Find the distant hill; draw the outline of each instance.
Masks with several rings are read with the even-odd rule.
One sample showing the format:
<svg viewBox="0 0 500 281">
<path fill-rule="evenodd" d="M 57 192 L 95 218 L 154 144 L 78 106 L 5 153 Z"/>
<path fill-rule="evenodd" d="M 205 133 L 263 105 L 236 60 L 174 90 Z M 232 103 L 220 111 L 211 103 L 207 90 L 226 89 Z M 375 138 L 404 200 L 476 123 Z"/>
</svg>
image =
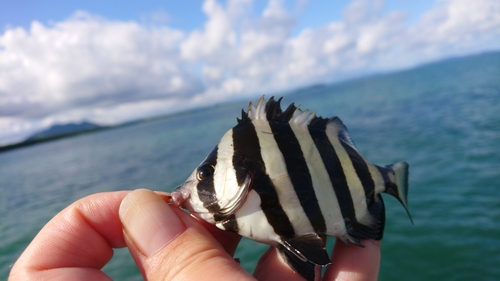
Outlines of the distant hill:
<svg viewBox="0 0 500 281">
<path fill-rule="evenodd" d="M 86 133 L 104 129 L 111 128 L 106 126 L 101 126 L 88 122 L 84 122 L 80 123 L 72 123 L 60 125 L 55 125 L 46 130 L 37 133 L 29 137 L 24 141 L 17 143 L 0 147 L 0 152 L 22 147 L 28 146 L 43 142 L 49 141 L 74 135 Z"/>
<path fill-rule="evenodd" d="M 438 77 L 443 70 L 449 73 L 459 72 L 464 69 L 481 69 L 481 67 L 489 67 L 496 65 L 500 62 L 500 51 L 493 51 L 462 57 L 455 57 L 418 66 L 414 68 L 364 77 L 357 78 L 331 84 L 324 84 L 310 86 L 296 89 L 285 94 L 296 95 L 301 95 L 305 94 L 312 95 L 319 91 L 324 91 L 324 87 L 345 87 L 346 85 L 355 84 L 375 78 L 379 81 L 384 77 L 394 78 L 395 76 L 404 77 L 425 75 L 434 77 Z M 196 108 L 187 111 L 142 119 L 136 120 L 113 126 L 101 126 L 88 122 L 64 124 L 65 125 L 55 125 L 48 129 L 37 133 L 31 136 L 22 142 L 3 146 L 0 146 L 0 152 L 48 141 L 71 136 L 105 129 L 115 128 L 137 124 L 145 122 L 150 122 L 179 115 L 188 114 L 201 109 Z M 424 81 L 426 78 L 418 78 Z"/>
<path fill-rule="evenodd" d="M 102 128 L 101 126 L 88 122 L 83 122 L 81 123 L 74 123 L 59 125 L 55 125 L 44 131 L 37 133 L 26 139 L 26 141 L 30 141 L 39 140 L 61 136 L 71 135 L 77 133 L 81 133 L 87 131 L 91 131 Z"/>
</svg>

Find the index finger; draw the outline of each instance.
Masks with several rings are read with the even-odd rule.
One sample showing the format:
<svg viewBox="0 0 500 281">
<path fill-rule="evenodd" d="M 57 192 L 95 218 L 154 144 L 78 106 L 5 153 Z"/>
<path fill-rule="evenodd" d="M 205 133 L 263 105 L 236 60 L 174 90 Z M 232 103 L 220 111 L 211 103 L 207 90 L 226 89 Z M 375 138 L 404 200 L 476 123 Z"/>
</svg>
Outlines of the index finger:
<svg viewBox="0 0 500 281">
<path fill-rule="evenodd" d="M 100 269 L 110 260 L 113 254 L 113 248 L 120 248 L 126 246 L 118 213 L 120 203 L 130 191 L 120 191 L 95 194 L 76 201 L 58 214 L 44 226 L 13 266 L 10 276 L 10 280 L 26 280 L 35 278 L 50 279 L 56 277 L 73 281 L 76 273 L 83 280 L 90 277 L 94 278 L 109 279 Z"/>
<path fill-rule="evenodd" d="M 337 238 L 332 255 L 332 264 L 326 270 L 323 280 L 349 280 L 353 281 L 360 280 L 377 280 L 380 266 L 380 249 L 381 241 L 372 240 L 372 239 L 360 241 L 366 247 L 362 248 L 354 245 L 347 246 Z"/>
<path fill-rule="evenodd" d="M 191 216 L 199 223 L 204 226 L 204 227 L 221 245 L 227 253 L 233 256 L 240 241 L 242 237 L 239 234 L 219 229 L 214 225 L 209 223 L 202 219 L 196 217 L 193 215 Z M 171 198 L 170 193 L 167 192 L 155 191 L 163 200 L 169 204 L 171 204 Z"/>
</svg>

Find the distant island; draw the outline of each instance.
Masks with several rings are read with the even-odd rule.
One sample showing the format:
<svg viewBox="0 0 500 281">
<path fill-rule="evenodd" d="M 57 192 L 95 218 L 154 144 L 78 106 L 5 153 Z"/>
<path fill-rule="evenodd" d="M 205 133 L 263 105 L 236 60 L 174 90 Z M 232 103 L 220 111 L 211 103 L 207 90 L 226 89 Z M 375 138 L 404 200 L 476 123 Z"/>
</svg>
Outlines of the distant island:
<svg viewBox="0 0 500 281">
<path fill-rule="evenodd" d="M 105 126 L 101 126 L 88 122 L 83 122 L 79 123 L 72 123 L 60 125 L 60 124 L 55 125 L 45 130 L 32 135 L 25 140 L 21 142 L 13 144 L 0 147 L 0 152 L 22 147 L 33 145 L 39 143 L 80 134 L 91 132 L 108 128 L 110 127 Z"/>
<path fill-rule="evenodd" d="M 61 138 L 103 130 L 123 127 L 146 122 L 151 122 L 176 116 L 185 115 L 201 109 L 199 108 L 193 108 L 193 109 L 175 113 L 145 118 L 110 126 L 102 126 L 88 122 L 61 124 L 55 125 L 45 130 L 32 135 L 23 141 L 16 143 L 3 146 L 0 146 L 0 152 L 32 145 Z M 372 79 L 369 77 L 391 75 L 397 73 L 406 73 L 411 72 L 415 75 L 421 75 L 421 70 L 431 68 L 439 65 L 448 71 L 453 71 L 458 67 L 462 67 L 471 65 L 475 67 L 483 62 L 493 60 L 498 61 L 498 51 L 491 51 L 463 57 L 454 57 L 435 62 L 424 64 L 410 69 L 397 71 L 389 73 L 374 74 L 371 76 L 361 77 L 335 83 L 339 85 L 351 83 L 358 83 L 363 80 Z M 291 94 L 310 93 L 322 88 L 327 87 L 333 84 L 315 84 L 317 85 L 308 86 L 291 91 L 286 94 Z"/>
<path fill-rule="evenodd" d="M 43 131 L 34 134 L 30 136 L 23 141 L 3 146 L 0 146 L 0 153 L 6 151 L 13 149 L 24 147 L 58 139 L 103 130 L 118 128 L 142 123 L 146 122 L 150 122 L 184 114 L 189 114 L 192 110 L 187 111 L 175 114 L 144 118 L 131 121 L 115 125 L 105 126 L 98 125 L 90 122 L 84 121 L 79 123 L 57 124 Z"/>
</svg>

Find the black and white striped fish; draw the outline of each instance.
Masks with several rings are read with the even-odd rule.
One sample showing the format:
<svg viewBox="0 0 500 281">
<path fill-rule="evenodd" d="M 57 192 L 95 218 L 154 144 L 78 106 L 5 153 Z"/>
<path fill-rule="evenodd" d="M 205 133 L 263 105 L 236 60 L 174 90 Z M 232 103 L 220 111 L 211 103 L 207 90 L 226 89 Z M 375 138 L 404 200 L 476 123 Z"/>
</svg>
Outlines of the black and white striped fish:
<svg viewBox="0 0 500 281">
<path fill-rule="evenodd" d="M 225 230 L 236 232 L 245 237 L 274 246 L 291 268 L 308 280 L 314 280 L 314 265 L 327 266 L 330 261 L 323 242 L 319 235 L 336 236 L 347 244 L 352 243 L 362 247 L 359 239 L 382 239 L 385 219 L 384 205 L 380 193 L 385 192 L 394 196 L 403 204 L 409 215 L 407 202 L 408 176 L 408 163 L 402 162 L 382 167 L 370 163 L 359 153 L 341 120 L 336 117 L 328 119 L 319 117 L 307 110 L 303 111 L 292 104 L 283 112 L 279 102 L 272 98 L 266 103 L 263 96 L 255 107 L 250 103 L 247 113 L 243 111 L 237 125 L 226 133 L 215 148 L 195 170 L 185 183 L 176 188 L 171 194 L 173 203 L 187 209 L 193 214 Z"/>
</svg>

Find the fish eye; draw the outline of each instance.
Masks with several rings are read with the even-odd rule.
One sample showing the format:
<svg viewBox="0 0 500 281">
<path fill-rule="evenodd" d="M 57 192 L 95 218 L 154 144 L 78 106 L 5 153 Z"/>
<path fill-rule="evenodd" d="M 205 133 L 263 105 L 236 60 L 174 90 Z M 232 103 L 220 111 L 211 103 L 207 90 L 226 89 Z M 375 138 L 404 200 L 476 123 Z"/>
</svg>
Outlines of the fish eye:
<svg viewBox="0 0 500 281">
<path fill-rule="evenodd" d="M 213 175 L 215 168 L 213 165 L 209 164 L 203 164 L 198 168 L 197 175 L 196 175 L 198 180 L 201 181 Z"/>
</svg>

